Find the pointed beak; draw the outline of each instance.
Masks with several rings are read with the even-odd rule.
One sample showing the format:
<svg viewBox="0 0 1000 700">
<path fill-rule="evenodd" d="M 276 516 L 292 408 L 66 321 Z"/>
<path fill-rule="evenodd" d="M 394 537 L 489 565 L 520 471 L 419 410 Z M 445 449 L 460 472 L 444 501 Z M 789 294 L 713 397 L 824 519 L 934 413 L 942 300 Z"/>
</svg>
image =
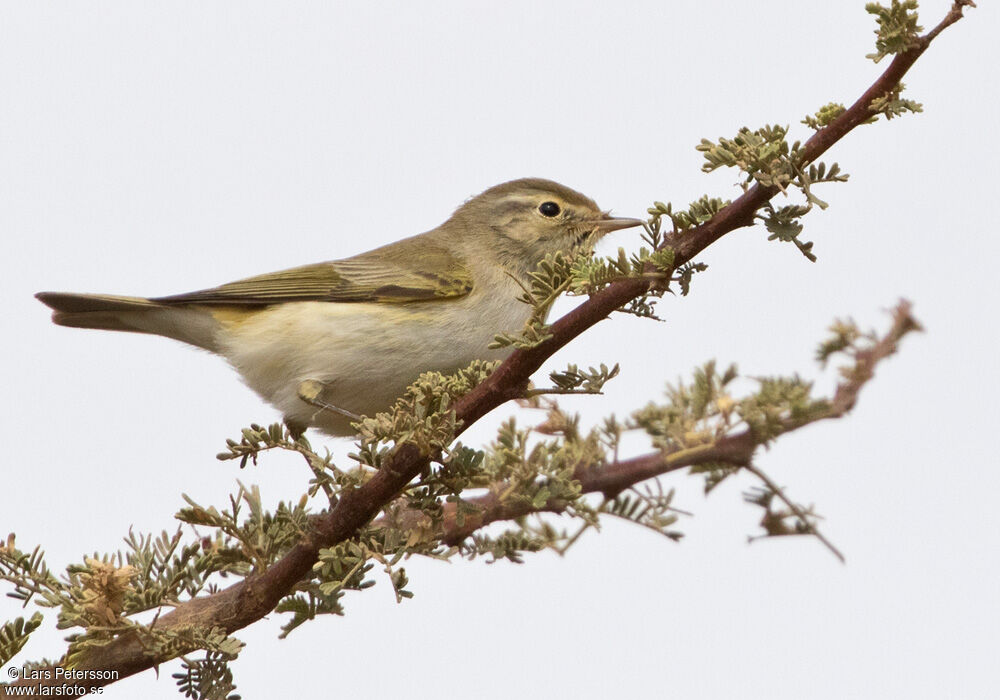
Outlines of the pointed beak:
<svg viewBox="0 0 1000 700">
<path fill-rule="evenodd" d="M 593 226 L 603 234 L 627 228 L 638 226 L 642 226 L 645 222 L 639 219 L 622 217 L 614 217 L 606 215 L 601 219 L 591 222 Z"/>
</svg>

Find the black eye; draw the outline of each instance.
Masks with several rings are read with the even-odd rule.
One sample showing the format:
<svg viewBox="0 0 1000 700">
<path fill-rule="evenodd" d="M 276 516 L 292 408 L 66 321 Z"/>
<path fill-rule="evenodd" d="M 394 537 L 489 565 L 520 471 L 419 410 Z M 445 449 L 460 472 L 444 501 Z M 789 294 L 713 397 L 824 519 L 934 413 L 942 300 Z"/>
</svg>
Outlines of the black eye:
<svg viewBox="0 0 1000 700">
<path fill-rule="evenodd" d="M 556 202 L 550 201 L 546 201 L 539 205 L 538 209 L 541 214 L 547 217 L 556 217 L 561 211 L 559 206 Z"/>
</svg>

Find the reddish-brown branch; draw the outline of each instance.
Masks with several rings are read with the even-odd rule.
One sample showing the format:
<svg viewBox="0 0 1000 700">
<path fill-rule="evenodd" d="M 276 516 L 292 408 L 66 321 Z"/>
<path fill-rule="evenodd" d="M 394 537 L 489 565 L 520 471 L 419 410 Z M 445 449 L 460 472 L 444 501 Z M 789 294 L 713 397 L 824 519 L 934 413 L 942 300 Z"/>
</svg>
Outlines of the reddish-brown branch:
<svg viewBox="0 0 1000 700">
<path fill-rule="evenodd" d="M 410 445 L 403 445 L 389 460 L 386 466 L 361 488 L 343 494 L 336 507 L 317 522 L 315 528 L 273 566 L 215 594 L 185 602 L 158 619 L 155 626 L 162 629 L 178 629 L 187 626 L 220 627 L 231 633 L 264 617 L 312 567 L 320 549 L 349 538 L 373 518 L 388 503 L 429 463 L 429 457 Z M 631 279 L 612 284 L 551 325 L 551 338 L 534 348 L 515 351 L 488 379 L 455 404 L 456 413 L 465 428 L 507 400 L 518 397 L 532 374 L 557 350 L 617 309 L 648 290 L 648 281 Z M 851 130 L 869 118 L 871 101 L 891 91 L 939 32 L 961 17 L 961 10 L 968 0 L 957 0 L 948 16 L 915 47 L 895 57 L 886 70 L 854 104 L 828 126 L 814 134 L 804 145 L 805 162 L 813 161 Z M 777 192 L 776 188 L 754 186 L 705 224 L 672 237 L 667 243 L 675 250 L 676 264 L 687 262 L 728 232 L 752 224 L 754 213 Z M 90 653 L 76 666 L 81 669 L 115 670 L 123 677 L 151 668 L 167 660 L 149 653 L 134 634 L 126 634 L 108 645 Z M 43 681 L 17 681 L 17 685 L 61 685 L 62 679 Z M 80 687 L 108 684 L 112 681 L 82 681 Z M 610 484 L 599 490 L 617 488 Z"/>
<path fill-rule="evenodd" d="M 747 463 L 757 445 L 747 433 L 721 439 L 717 444 L 679 459 L 656 452 L 598 467 L 585 465 L 575 469 L 574 478 L 580 483 L 581 493 L 601 493 L 610 499 L 632 486 L 648 479 L 697 464 L 715 461 L 738 465 Z M 504 503 L 493 493 L 467 501 L 479 511 L 464 514 L 462 525 L 458 525 L 456 515 L 457 509 L 454 504 L 446 504 L 439 540 L 444 544 L 457 545 L 478 529 L 494 522 L 509 520 L 535 513 L 561 513 L 570 505 L 562 499 L 551 499 L 539 508 L 526 502 Z"/>
<path fill-rule="evenodd" d="M 604 465 L 582 464 L 575 469 L 573 478 L 580 484 L 581 493 L 600 493 L 610 500 L 625 490 L 645 480 L 684 468 L 711 463 L 722 463 L 740 467 L 750 465 L 756 450 L 762 441 L 748 430 L 725 437 L 699 448 L 653 453 Z M 854 368 L 838 385 L 826 411 L 803 420 L 786 419 L 781 432 L 790 432 L 817 421 L 842 417 L 853 408 L 863 387 L 873 378 L 875 365 L 896 352 L 899 340 L 907 333 L 921 328 L 910 313 L 911 304 L 902 299 L 892 311 L 893 323 L 888 332 L 870 347 L 859 351 L 854 357 Z M 455 546 L 478 529 L 494 522 L 509 520 L 535 513 L 564 511 L 570 505 L 561 499 L 552 499 L 537 508 L 526 502 L 504 502 L 494 493 L 465 500 L 474 510 L 464 512 L 462 524 L 458 524 L 457 505 L 450 503 L 445 505 L 437 540 Z M 394 519 L 394 526 L 413 527 L 425 515 L 418 511 L 408 511 Z"/>
</svg>

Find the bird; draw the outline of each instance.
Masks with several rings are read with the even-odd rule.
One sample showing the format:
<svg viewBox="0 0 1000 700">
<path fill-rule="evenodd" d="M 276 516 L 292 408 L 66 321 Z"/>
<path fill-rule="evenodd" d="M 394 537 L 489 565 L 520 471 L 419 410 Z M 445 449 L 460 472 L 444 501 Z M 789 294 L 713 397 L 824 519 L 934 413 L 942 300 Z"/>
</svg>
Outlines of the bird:
<svg viewBox="0 0 1000 700">
<path fill-rule="evenodd" d="M 639 219 L 612 216 L 584 194 L 550 180 L 526 177 L 496 185 L 467 200 L 438 228 L 350 257 L 264 274 L 202 290 L 154 298 L 41 291 L 34 296 L 53 310 L 52 321 L 60 326 L 152 334 L 174 339 L 222 356 L 260 397 L 278 409 L 293 436 L 313 427 L 332 436 L 356 435 L 359 417 L 386 410 L 423 371 L 453 372 L 475 361 L 504 359 L 513 348 L 489 348 L 497 333 L 519 333 L 534 312 L 531 306 L 519 300 L 539 262 L 551 254 L 591 250 L 597 239 L 611 231 L 643 225 Z"/>
</svg>

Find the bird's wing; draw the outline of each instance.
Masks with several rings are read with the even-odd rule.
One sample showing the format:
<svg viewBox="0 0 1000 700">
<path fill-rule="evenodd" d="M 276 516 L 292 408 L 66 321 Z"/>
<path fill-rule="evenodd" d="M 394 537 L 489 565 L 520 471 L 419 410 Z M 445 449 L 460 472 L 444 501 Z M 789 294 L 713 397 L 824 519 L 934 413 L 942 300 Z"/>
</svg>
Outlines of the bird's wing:
<svg viewBox="0 0 1000 700">
<path fill-rule="evenodd" d="M 438 300 L 465 296 L 473 290 L 473 278 L 468 268 L 443 245 L 425 240 L 418 242 L 406 241 L 409 245 L 392 244 L 348 259 L 319 263 L 257 276 L 200 291 L 157 298 L 151 300 L 163 305 L 216 304 L 258 306 L 297 301 L 366 302 L 405 302 Z"/>
</svg>

